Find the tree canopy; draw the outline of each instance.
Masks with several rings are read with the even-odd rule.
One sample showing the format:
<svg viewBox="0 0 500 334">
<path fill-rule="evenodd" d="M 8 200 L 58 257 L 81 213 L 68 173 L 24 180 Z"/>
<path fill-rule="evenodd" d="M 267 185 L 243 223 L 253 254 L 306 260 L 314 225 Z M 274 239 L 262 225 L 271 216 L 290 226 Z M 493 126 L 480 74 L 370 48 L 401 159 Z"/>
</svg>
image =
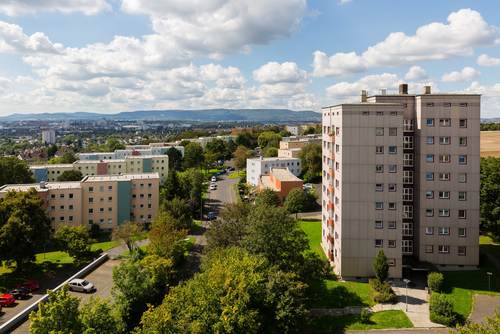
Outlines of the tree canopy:
<svg viewBox="0 0 500 334">
<path fill-rule="evenodd" d="M 179 150 L 174 147 L 172 147 L 167 150 L 167 153 L 169 161 L 169 172 L 172 171 L 179 171 L 182 165 L 182 154 Z"/>
<path fill-rule="evenodd" d="M 246 160 L 252 156 L 252 151 L 242 145 L 239 145 L 234 152 L 235 163 L 235 167 L 238 169 L 242 169 L 246 167 Z"/>
<path fill-rule="evenodd" d="M 278 148 L 279 146 L 279 142 L 280 142 L 282 138 L 280 134 L 272 131 L 263 131 L 258 137 L 258 143 L 259 147 L 263 148 L 267 148 L 271 147 Z"/>
<path fill-rule="evenodd" d="M 83 176 L 80 170 L 66 170 L 56 179 L 59 181 L 78 181 L 82 180 Z"/>
<path fill-rule="evenodd" d="M 312 182 L 321 176 L 322 164 L 322 149 L 320 144 L 314 143 L 310 143 L 303 147 L 300 153 L 301 165 L 303 177 L 304 181 L 308 182 Z"/>
<path fill-rule="evenodd" d="M 204 153 L 203 149 L 201 145 L 195 142 L 189 142 L 185 147 L 184 157 L 183 164 L 184 168 L 191 168 L 198 167 L 203 163 L 204 159 Z"/>
<path fill-rule="evenodd" d="M 481 175 L 480 202 L 481 228 L 482 231 L 489 232 L 493 234 L 495 238 L 500 238 L 500 158 L 489 157 L 487 158 L 481 158 L 481 167 L 480 165 Z"/>
<path fill-rule="evenodd" d="M 26 162 L 15 157 L 0 157 L 0 186 L 7 184 L 30 183 L 34 181 L 32 174 Z"/>
</svg>

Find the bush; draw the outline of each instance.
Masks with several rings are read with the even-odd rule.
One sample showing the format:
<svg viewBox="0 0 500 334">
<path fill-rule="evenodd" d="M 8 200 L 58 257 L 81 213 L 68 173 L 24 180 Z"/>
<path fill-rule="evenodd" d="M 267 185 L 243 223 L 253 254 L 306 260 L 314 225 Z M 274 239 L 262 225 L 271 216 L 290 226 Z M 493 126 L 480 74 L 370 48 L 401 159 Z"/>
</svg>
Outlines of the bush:
<svg viewBox="0 0 500 334">
<path fill-rule="evenodd" d="M 375 278 L 376 279 L 370 279 L 369 283 L 372 288 L 375 292 L 373 298 L 376 303 L 397 303 L 398 299 L 397 295 L 393 291 L 389 283 L 385 282 L 381 282 L 380 280 Z"/>
<path fill-rule="evenodd" d="M 377 255 L 374 259 L 373 264 L 373 269 L 375 273 L 376 278 L 380 281 L 383 282 L 388 278 L 389 267 L 388 265 L 387 258 L 384 253 L 383 250 L 380 250 Z"/>
<path fill-rule="evenodd" d="M 360 322 L 364 324 L 370 323 L 370 319 L 371 313 L 369 309 L 365 308 L 364 307 L 361 311 L 360 316 Z"/>
<path fill-rule="evenodd" d="M 430 321 L 448 326 L 454 326 L 457 322 L 457 316 L 453 309 L 453 305 L 449 299 L 444 295 L 437 293 L 432 293 L 430 300 L 429 306 L 430 314 Z"/>
<path fill-rule="evenodd" d="M 432 272 L 430 273 L 429 273 L 427 278 L 427 282 L 429 289 L 433 292 L 440 292 L 443 284 L 444 278 L 443 274 L 438 272 Z"/>
</svg>

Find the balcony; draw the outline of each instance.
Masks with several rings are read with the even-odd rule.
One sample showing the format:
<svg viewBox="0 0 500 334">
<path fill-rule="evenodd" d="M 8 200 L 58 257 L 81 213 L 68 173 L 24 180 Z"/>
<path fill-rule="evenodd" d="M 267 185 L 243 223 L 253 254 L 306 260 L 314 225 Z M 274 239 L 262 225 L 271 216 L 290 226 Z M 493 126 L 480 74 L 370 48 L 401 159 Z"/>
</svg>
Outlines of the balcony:
<svg viewBox="0 0 500 334">
<path fill-rule="evenodd" d="M 327 219 L 327 226 L 332 227 L 333 229 L 334 225 L 334 220 L 332 218 L 328 218 L 330 219 Z"/>
<path fill-rule="evenodd" d="M 333 193 L 334 191 L 334 189 L 333 184 L 329 184 L 327 188 L 329 192 L 329 193 Z"/>
<path fill-rule="evenodd" d="M 330 200 L 327 204 L 327 210 L 332 210 L 334 209 L 334 205 Z"/>
</svg>

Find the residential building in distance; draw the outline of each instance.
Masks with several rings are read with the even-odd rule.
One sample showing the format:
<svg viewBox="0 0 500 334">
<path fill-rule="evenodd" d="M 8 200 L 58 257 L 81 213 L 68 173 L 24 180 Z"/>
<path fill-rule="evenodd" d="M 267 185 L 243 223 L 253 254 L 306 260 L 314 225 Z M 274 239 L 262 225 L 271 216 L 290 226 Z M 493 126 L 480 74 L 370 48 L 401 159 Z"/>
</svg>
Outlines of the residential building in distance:
<svg viewBox="0 0 500 334">
<path fill-rule="evenodd" d="M 321 135 L 306 135 L 302 136 L 298 136 L 284 137 L 280 142 L 278 152 L 278 157 L 291 158 L 299 158 L 300 153 L 303 147 L 310 143 L 316 143 L 321 145 Z"/>
<path fill-rule="evenodd" d="M 83 176 L 108 175 L 117 175 L 139 173 L 158 173 L 162 183 L 168 176 L 168 155 L 136 155 L 131 155 L 121 159 L 111 159 L 95 160 L 91 159 L 83 160 L 78 160 L 70 164 L 56 164 L 34 165 L 30 167 L 36 182 L 46 181 L 47 182 L 53 182 L 57 181 L 59 176 L 65 171 L 70 170 L 77 170 L 81 172 Z"/>
<path fill-rule="evenodd" d="M 266 189 L 270 189 L 276 192 L 281 199 L 284 200 L 291 190 L 297 188 L 302 189 L 303 185 L 303 181 L 299 178 L 290 172 L 290 170 L 286 168 L 271 168 L 269 175 L 262 175 L 260 180 L 259 187 L 260 190 Z"/>
<path fill-rule="evenodd" d="M 295 158 L 291 158 L 269 157 L 267 158 L 259 157 L 257 158 L 253 158 L 247 159 L 247 183 L 257 187 L 259 185 L 260 181 L 262 175 L 268 175 L 272 168 L 285 168 L 289 170 L 294 176 L 299 176 L 301 172 L 301 166 L 300 159 Z"/>
<path fill-rule="evenodd" d="M 78 226 L 89 226 L 96 223 L 101 229 L 111 229 L 127 221 L 149 223 L 157 216 L 159 205 L 159 189 L 160 179 L 158 173 L 113 175 L 87 176 L 79 182 L 43 182 L 32 184 L 23 184 L 5 185 L 0 188 L 0 198 L 4 197 L 9 191 L 27 191 L 34 188 L 43 201 L 53 229 L 61 225 Z"/>
<path fill-rule="evenodd" d="M 173 147 L 180 151 L 183 156 L 184 154 L 184 147 L 179 145 L 175 146 L 162 143 L 158 143 L 158 145 L 151 144 L 149 145 L 128 145 L 125 149 L 117 150 L 113 152 L 101 152 L 79 153 L 77 157 L 81 160 L 105 160 L 124 159 L 130 156 L 149 156 L 166 155 L 168 150 Z"/>
<path fill-rule="evenodd" d="M 56 135 L 55 130 L 51 129 L 46 129 L 48 130 L 42 130 L 42 143 L 47 144 L 55 144 L 56 142 Z"/>
<path fill-rule="evenodd" d="M 428 85 L 422 94 L 410 95 L 406 84 L 401 84 L 398 94 L 389 94 L 384 90 L 378 95 L 368 96 L 363 91 L 360 103 L 352 103 L 323 108 L 323 132 L 322 245 L 332 263 L 337 274 L 345 278 L 373 276 L 372 262 L 379 250 L 383 249 L 389 260 L 391 277 L 403 277 L 403 271 L 418 267 L 421 262 L 430 263 L 443 270 L 461 267 L 476 267 L 479 263 L 479 150 L 480 96 L 475 94 L 432 94 Z"/>
</svg>

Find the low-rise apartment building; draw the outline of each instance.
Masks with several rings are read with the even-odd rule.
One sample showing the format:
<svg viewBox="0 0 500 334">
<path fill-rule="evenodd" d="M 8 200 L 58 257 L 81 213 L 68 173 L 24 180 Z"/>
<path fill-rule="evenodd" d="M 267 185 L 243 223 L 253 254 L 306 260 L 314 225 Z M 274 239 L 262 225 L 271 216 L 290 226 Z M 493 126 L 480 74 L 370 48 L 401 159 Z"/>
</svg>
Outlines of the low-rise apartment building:
<svg viewBox="0 0 500 334">
<path fill-rule="evenodd" d="M 303 181 L 299 178 L 293 174 L 288 169 L 284 168 L 272 168 L 269 175 L 262 175 L 259 185 L 260 190 L 266 189 L 270 189 L 276 192 L 282 200 L 286 198 L 290 191 L 296 188 L 303 189 Z"/>
<path fill-rule="evenodd" d="M 268 157 L 267 158 L 260 157 L 256 158 L 251 158 L 247 159 L 247 183 L 248 183 L 254 186 L 258 186 L 262 175 L 268 175 L 272 168 L 285 168 L 289 170 L 294 176 L 299 176 L 301 172 L 301 164 L 300 159 L 294 158 Z"/>
<path fill-rule="evenodd" d="M 89 226 L 96 223 L 101 229 L 111 229 L 127 221 L 132 221 L 144 223 L 149 223 L 157 216 L 159 207 L 159 189 L 160 179 L 157 173 L 114 175 L 88 176 L 78 182 L 43 182 L 32 184 L 25 184 L 5 185 L 0 188 L 0 199 L 10 191 L 27 191 L 34 188 L 43 201 L 54 230 L 60 225 L 79 226 Z"/>
<path fill-rule="evenodd" d="M 101 152 L 79 153 L 78 156 L 79 160 L 91 160 L 95 161 L 102 160 L 109 160 L 124 159 L 130 156 L 147 156 L 166 155 L 169 149 L 173 147 L 181 152 L 182 156 L 184 155 L 184 147 L 179 145 L 171 145 L 164 143 L 152 143 L 148 145 L 127 145 L 125 149 L 120 149 L 113 152 Z"/>
<path fill-rule="evenodd" d="M 291 158 L 299 158 L 302 148 L 311 143 L 315 143 L 321 145 L 321 135 L 307 135 L 303 136 L 298 136 L 284 137 L 280 142 L 280 146 L 278 150 L 278 157 Z"/>
</svg>

